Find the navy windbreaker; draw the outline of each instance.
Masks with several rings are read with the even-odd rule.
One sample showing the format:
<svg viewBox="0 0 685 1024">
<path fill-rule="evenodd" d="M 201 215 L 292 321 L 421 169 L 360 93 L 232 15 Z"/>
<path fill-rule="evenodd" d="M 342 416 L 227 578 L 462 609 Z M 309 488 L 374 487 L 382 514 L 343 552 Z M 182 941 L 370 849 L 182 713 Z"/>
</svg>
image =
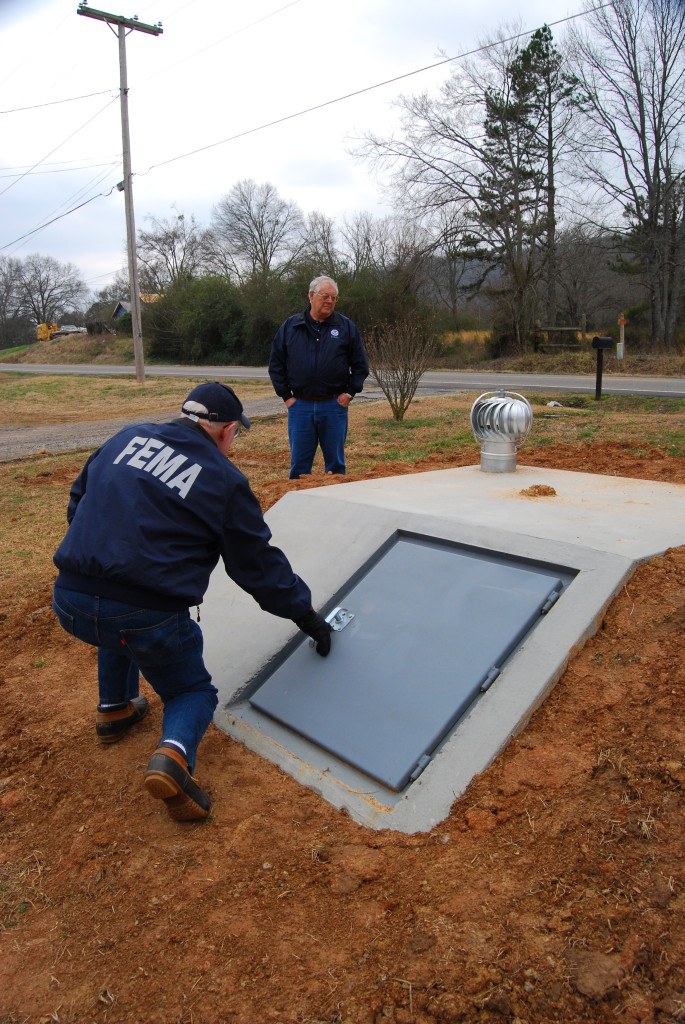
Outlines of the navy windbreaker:
<svg viewBox="0 0 685 1024">
<path fill-rule="evenodd" d="M 255 599 L 264 610 L 285 618 L 298 619 L 311 608 L 311 590 L 293 571 L 284 553 L 270 543 L 271 533 L 245 476 L 225 457 L 205 430 L 187 418 L 165 424 L 143 423 L 124 428 L 90 456 L 71 490 L 67 514 L 69 528 L 53 559 L 60 572 L 56 585 L 144 607 L 175 611 L 201 603 L 213 570 L 221 557 L 230 578 Z"/>
<path fill-rule="evenodd" d="M 280 327 L 273 340 L 268 370 L 276 394 L 284 400 L 291 398 L 325 398 L 347 393 L 353 396 L 362 391 L 364 382 L 369 373 L 368 359 L 360 335 L 353 321 L 336 311 L 320 325 L 320 340 L 316 339 L 308 325 L 303 311 L 288 318 Z"/>
</svg>

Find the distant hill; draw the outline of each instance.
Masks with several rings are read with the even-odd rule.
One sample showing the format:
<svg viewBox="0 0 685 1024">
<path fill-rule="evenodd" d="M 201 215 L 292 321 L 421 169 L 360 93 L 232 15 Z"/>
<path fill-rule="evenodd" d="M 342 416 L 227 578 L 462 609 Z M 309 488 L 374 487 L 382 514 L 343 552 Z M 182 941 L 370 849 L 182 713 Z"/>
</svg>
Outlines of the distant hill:
<svg viewBox="0 0 685 1024">
<path fill-rule="evenodd" d="M 133 341 L 130 336 L 124 336 L 71 334 L 67 336 L 39 342 L 5 351 L 0 350 L 0 362 L 15 363 L 78 364 L 82 363 L 95 364 L 125 365 L 134 363 Z"/>
</svg>

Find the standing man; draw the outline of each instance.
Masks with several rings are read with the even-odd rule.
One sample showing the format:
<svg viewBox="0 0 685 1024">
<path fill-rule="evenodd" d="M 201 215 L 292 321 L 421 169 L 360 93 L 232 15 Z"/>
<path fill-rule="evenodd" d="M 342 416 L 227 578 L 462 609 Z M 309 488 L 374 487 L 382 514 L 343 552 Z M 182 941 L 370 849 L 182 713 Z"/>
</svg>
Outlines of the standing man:
<svg viewBox="0 0 685 1024">
<path fill-rule="evenodd" d="M 338 294 L 337 282 L 326 276 L 319 276 L 310 283 L 309 304 L 305 310 L 290 317 L 281 325 L 274 338 L 269 363 L 269 374 L 277 395 L 283 399 L 288 411 L 288 430 L 291 453 L 290 480 L 311 472 L 317 446 L 321 445 L 326 473 L 345 474 L 345 449 L 348 421 L 348 407 L 355 394 L 361 392 L 369 370 L 368 359 L 358 330 L 351 320 L 335 311 Z"/>
<path fill-rule="evenodd" d="M 162 800 L 171 816 L 180 821 L 204 819 L 210 814 L 211 800 L 193 777 L 197 748 L 212 719 L 218 693 L 204 664 L 202 632 L 188 611 L 201 603 L 212 571 L 221 557 L 229 577 L 254 598 L 265 611 L 292 620 L 316 642 L 316 652 L 325 657 L 331 649 L 330 626 L 312 608 L 310 589 L 293 571 L 285 555 L 270 543 L 271 534 L 247 479 L 226 457 L 241 428 L 251 429 L 241 403 L 231 388 L 216 381 L 194 387 L 182 407 L 182 416 L 166 424 L 144 423 L 124 428 L 90 456 L 71 490 L 67 512 L 68 530 L 53 559 L 60 572 L 55 583 L 53 607 L 64 630 L 98 649 L 98 703 L 95 732 L 104 744 L 119 740 L 148 713 L 148 700 L 138 692 L 140 671 L 164 703 L 161 740 L 147 767 L 144 783 L 149 795 Z"/>
</svg>

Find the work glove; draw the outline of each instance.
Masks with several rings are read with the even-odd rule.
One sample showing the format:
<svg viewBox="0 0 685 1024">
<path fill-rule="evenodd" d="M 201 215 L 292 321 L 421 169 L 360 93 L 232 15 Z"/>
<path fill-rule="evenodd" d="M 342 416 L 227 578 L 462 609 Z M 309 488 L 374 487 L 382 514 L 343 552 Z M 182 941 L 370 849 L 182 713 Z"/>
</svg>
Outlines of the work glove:
<svg viewBox="0 0 685 1024">
<path fill-rule="evenodd" d="M 320 615 L 312 608 L 302 618 L 294 620 L 296 625 L 312 639 L 315 643 L 315 650 L 320 656 L 325 657 L 329 654 L 331 647 L 331 628 L 324 618 Z"/>
</svg>

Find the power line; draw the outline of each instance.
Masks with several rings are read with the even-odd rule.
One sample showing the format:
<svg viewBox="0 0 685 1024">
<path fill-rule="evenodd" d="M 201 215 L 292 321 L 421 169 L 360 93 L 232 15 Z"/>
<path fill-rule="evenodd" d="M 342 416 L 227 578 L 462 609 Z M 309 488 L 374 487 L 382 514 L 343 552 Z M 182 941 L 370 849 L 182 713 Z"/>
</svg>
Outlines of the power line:
<svg viewBox="0 0 685 1024">
<path fill-rule="evenodd" d="M 10 114 L 38 109 L 60 104 L 72 102 L 108 94 L 112 95 L 112 90 L 111 89 L 84 95 L 56 100 L 24 107 L 0 111 L 0 115 Z"/>
<path fill-rule="evenodd" d="M 207 145 L 150 166 L 145 172 L 140 172 L 137 176 L 144 176 L 156 169 L 249 135 L 257 133 L 266 129 L 357 96 L 449 63 L 463 59 L 485 51 L 503 43 L 513 42 L 534 33 L 538 28 L 521 32 L 504 39 L 483 45 L 462 53 L 452 58 L 445 58 L 435 63 L 363 88 L 313 106 Z M 109 192 L 96 195 L 73 208 L 35 228 L 11 242 L 0 247 L 0 251 L 28 238 L 59 220 L 77 211 L 97 198 L 110 196 L 117 186 L 112 186 Z M 610 1 L 589 9 L 550 23 L 548 27 L 554 27 L 577 19 L 610 6 Z M 27 174 L 44 161 L 39 161 L 25 174 Z"/>
<path fill-rule="evenodd" d="M 57 221 L 62 219 L 87 205 L 96 199 L 102 197 L 108 197 L 118 187 L 114 184 L 108 192 L 98 194 L 44 223 L 5 245 L 0 246 L 0 250 L 6 249 L 46 228 Z"/>
<path fill-rule="evenodd" d="M 99 111 L 87 120 L 68 136 L 64 139 L 40 160 L 33 164 L 30 168 L 4 189 L 0 191 L 0 196 L 3 195 L 22 180 L 45 160 L 59 149 L 80 131 L 103 113 L 112 103 L 116 101 L 116 97 L 109 100 L 107 104 Z"/>
<path fill-rule="evenodd" d="M 113 167 L 118 161 L 121 155 L 117 155 L 116 159 L 106 163 L 88 164 L 69 167 L 60 167 L 49 170 L 27 170 L 24 176 L 32 176 L 65 173 L 72 173 L 83 170 L 97 169 L 103 167 Z M 15 178 L 20 176 L 20 170 L 13 173 L 0 173 L 0 179 L 5 178 Z M 12 167 L 3 169 L 12 172 Z"/>
<path fill-rule="evenodd" d="M 165 68 L 144 80 L 143 84 L 152 80 L 160 75 L 172 70 L 191 59 L 204 53 L 227 40 L 236 36 L 288 9 L 302 2 L 302 0 L 293 0 L 283 6 L 244 26 L 213 42 L 207 46 L 184 57 L 169 67 Z"/>
<path fill-rule="evenodd" d="M 84 283 L 87 284 L 101 280 L 104 278 L 111 278 L 112 274 L 117 274 L 122 269 L 121 267 L 116 270 L 111 270 L 108 272 L 86 279 Z"/>
<path fill-rule="evenodd" d="M 263 124 L 210 144 L 195 149 L 152 165 L 144 172 L 140 172 L 138 176 L 143 176 L 156 169 L 208 150 L 262 131 L 268 128 L 273 127 L 366 93 L 450 63 L 470 57 L 504 43 L 509 43 L 533 34 L 537 29 L 523 31 L 507 38 L 483 45 L 462 53 L 452 58 L 446 58 L 434 63 L 354 91 Z M 549 27 L 557 26 L 610 6 L 610 1 L 588 10 L 549 23 Z"/>
<path fill-rule="evenodd" d="M 107 178 L 113 165 L 109 165 L 104 171 L 99 171 L 87 182 L 47 213 L 47 217 L 58 214 L 61 210 L 85 196 Z"/>
<path fill-rule="evenodd" d="M 197 56 L 235 36 L 240 34 L 278 14 L 285 10 L 302 2 L 302 0 L 291 0 L 291 2 L 236 30 L 205 47 L 188 55 L 177 62 L 151 76 L 144 81 L 149 81 L 160 75 L 172 70 L 181 64 Z M 111 94 L 113 90 L 103 90 L 103 91 L 36 104 L 7 110 L 0 110 L 0 116 L 20 112 L 25 112 L 37 109 L 41 109 L 55 105 L 78 101 L 102 95 Z M 168 20 L 197 0 L 188 0 L 188 2 L 167 16 Z"/>
</svg>

